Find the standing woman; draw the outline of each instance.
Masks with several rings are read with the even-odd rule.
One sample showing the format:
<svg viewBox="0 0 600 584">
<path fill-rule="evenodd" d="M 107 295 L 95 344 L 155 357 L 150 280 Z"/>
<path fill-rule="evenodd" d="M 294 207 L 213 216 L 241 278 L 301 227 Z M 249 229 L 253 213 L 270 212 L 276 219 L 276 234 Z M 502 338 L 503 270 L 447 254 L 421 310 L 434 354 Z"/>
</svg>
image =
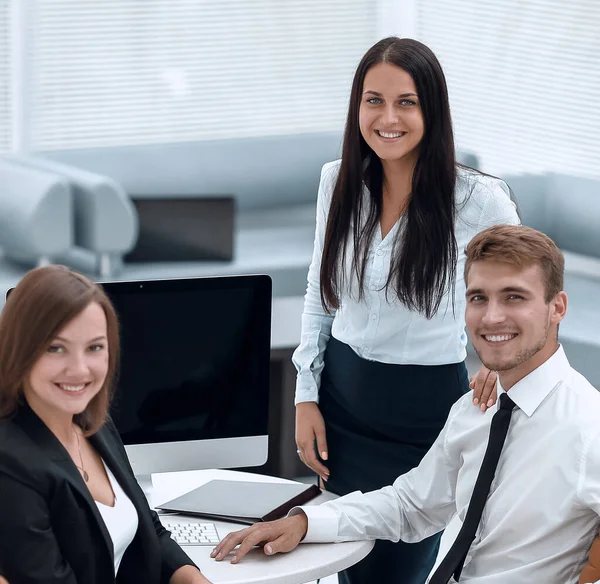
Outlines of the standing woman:
<svg viewBox="0 0 600 584">
<path fill-rule="evenodd" d="M 361 60 L 353 81 L 341 160 L 324 165 L 319 186 L 315 243 L 303 313 L 301 342 L 292 359 L 298 371 L 296 399 L 296 439 L 300 458 L 324 480 L 326 489 L 342 496 L 356 490 L 369 491 L 391 484 L 397 477 L 418 465 L 442 428 L 452 404 L 470 388 L 465 361 L 466 334 L 464 328 L 465 291 L 462 276 L 465 244 L 478 232 L 493 224 L 518 224 L 518 214 L 503 182 L 457 164 L 446 83 L 439 61 L 425 45 L 414 40 L 389 37 L 375 44 Z M 439 544 L 439 534 L 417 544 L 378 541 L 368 558 L 340 575 L 340 584 L 423 584 L 434 564 Z M 483 369 L 477 377 L 486 380 L 490 372 Z"/>
<path fill-rule="evenodd" d="M 161 524 L 157 515 L 151 511 L 143 493 L 136 481 L 118 433 L 107 416 L 119 351 L 118 317 L 100 286 L 61 266 L 50 266 L 30 271 L 21 281 L 9 297 L 0 318 L 0 574 L 16 584 L 210 584 Z"/>
</svg>

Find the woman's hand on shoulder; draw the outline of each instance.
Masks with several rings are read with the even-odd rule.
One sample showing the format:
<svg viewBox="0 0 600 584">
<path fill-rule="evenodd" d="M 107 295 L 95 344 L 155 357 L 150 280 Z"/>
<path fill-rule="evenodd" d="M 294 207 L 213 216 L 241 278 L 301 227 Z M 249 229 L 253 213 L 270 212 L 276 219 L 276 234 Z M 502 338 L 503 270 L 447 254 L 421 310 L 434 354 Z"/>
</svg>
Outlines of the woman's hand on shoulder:
<svg viewBox="0 0 600 584">
<path fill-rule="evenodd" d="M 498 376 L 496 372 L 489 369 L 482 365 L 478 372 L 470 379 L 470 386 L 473 391 L 473 404 L 478 407 L 484 412 L 495 404 L 497 400 L 497 380 Z"/>
<path fill-rule="evenodd" d="M 170 579 L 169 584 L 212 584 L 195 566 L 189 565 L 181 567 L 175 571 Z"/>
</svg>

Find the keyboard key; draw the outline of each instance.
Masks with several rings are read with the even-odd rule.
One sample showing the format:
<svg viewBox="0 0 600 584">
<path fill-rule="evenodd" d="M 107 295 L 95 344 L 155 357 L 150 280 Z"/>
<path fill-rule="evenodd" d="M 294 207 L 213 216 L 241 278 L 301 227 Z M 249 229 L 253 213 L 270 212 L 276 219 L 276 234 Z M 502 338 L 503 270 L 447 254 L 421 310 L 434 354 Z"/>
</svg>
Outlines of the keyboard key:
<svg viewBox="0 0 600 584">
<path fill-rule="evenodd" d="M 195 522 L 191 523 L 187 523 L 162 520 L 163 526 L 171 532 L 171 536 L 179 545 L 214 545 L 219 544 L 220 540 L 214 523 Z"/>
</svg>

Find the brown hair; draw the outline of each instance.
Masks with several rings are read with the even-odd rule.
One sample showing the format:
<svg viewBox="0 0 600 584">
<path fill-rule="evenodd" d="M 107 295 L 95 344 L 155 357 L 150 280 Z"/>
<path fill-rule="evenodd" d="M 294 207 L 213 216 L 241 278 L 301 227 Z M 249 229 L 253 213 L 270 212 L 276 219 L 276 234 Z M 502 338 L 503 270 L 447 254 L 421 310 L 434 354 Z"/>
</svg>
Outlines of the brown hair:
<svg viewBox="0 0 600 584">
<path fill-rule="evenodd" d="M 105 421 L 110 403 L 119 355 L 119 335 L 117 315 L 110 301 L 101 287 L 85 277 L 63 266 L 53 265 L 32 270 L 26 274 L 8 297 L 0 318 L 0 418 L 12 416 L 24 402 L 23 386 L 35 363 L 62 329 L 91 303 L 97 303 L 103 308 L 107 321 L 107 334 L 109 354 L 109 361 L 107 377 L 101 389 L 82 413 L 74 416 L 74 420 L 88 436 L 97 431 Z"/>
<path fill-rule="evenodd" d="M 553 240 L 546 235 L 529 227 L 509 225 L 496 225 L 482 231 L 471 240 L 466 249 L 466 261 L 464 275 L 466 283 L 471 265 L 474 261 L 488 260 L 500 262 L 521 268 L 532 265 L 540 265 L 544 276 L 546 293 L 545 300 L 547 304 L 563 289 L 564 279 L 564 256 Z"/>
</svg>

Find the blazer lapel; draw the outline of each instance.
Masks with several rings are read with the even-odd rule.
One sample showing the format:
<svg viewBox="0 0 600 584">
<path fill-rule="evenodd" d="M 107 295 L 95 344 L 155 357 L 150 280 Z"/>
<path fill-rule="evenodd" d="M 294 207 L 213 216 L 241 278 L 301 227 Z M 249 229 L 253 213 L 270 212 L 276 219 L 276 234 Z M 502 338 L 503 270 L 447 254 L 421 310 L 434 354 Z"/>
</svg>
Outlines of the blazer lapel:
<svg viewBox="0 0 600 584">
<path fill-rule="evenodd" d="M 96 504 L 80 473 L 69 454 L 57 438 L 28 405 L 21 407 L 15 421 L 17 421 L 23 429 L 56 467 L 58 475 L 70 485 L 81 497 L 85 502 L 99 527 L 110 556 L 114 568 L 114 546 L 112 540 Z"/>
<path fill-rule="evenodd" d="M 128 461 L 123 460 L 123 456 L 106 426 L 104 426 L 94 435 L 89 438 L 91 442 L 103 459 L 136 509 L 138 516 L 138 533 L 141 542 L 147 553 L 146 557 L 152 558 L 154 552 L 150 535 L 155 533 L 155 529 L 148 511 L 148 503 L 134 476 L 129 470 Z"/>
<path fill-rule="evenodd" d="M 90 441 L 101 456 L 119 483 L 124 492 L 130 499 L 137 511 L 140 517 L 147 515 L 147 504 L 146 500 L 140 497 L 140 493 L 139 486 L 135 478 L 129 471 L 121 453 L 119 452 L 109 431 L 106 427 L 102 427 L 96 434 L 90 437 Z"/>
</svg>

